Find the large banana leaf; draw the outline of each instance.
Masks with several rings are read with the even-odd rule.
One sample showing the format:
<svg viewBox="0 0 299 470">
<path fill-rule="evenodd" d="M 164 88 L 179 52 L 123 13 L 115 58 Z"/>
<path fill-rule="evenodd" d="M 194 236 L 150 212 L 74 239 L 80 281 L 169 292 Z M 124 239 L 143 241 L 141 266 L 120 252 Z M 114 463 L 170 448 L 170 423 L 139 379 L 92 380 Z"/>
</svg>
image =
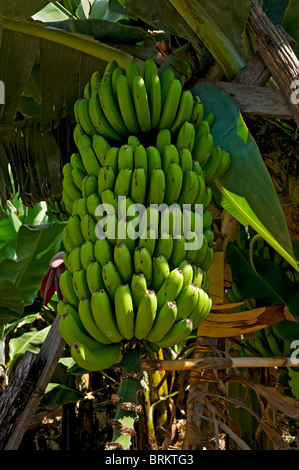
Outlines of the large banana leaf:
<svg viewBox="0 0 299 470">
<path fill-rule="evenodd" d="M 15 285 L 22 297 L 17 299 L 18 305 L 21 301 L 24 307 L 32 304 L 36 295 L 40 288 L 41 281 L 47 272 L 49 267 L 49 263 L 53 256 L 59 251 L 61 242 L 61 231 L 65 225 L 53 223 L 40 226 L 30 226 L 22 225 L 19 229 L 15 245 L 15 252 L 10 251 L 10 257 L 2 259 L 0 263 L 0 280 L 7 280 Z M 7 305 L 8 308 L 16 310 L 15 305 Z M 11 302 L 14 302 L 12 297 Z"/>
<path fill-rule="evenodd" d="M 296 269 L 299 270 L 297 261 L 294 255 L 291 241 L 283 211 L 270 176 L 264 163 L 257 145 L 244 122 L 239 109 L 230 96 L 210 83 L 202 82 L 194 86 L 192 90 L 193 94 L 200 96 L 206 111 L 212 112 L 216 117 L 216 122 L 212 130 L 215 145 L 219 145 L 224 149 L 230 152 L 232 157 L 232 165 L 229 171 L 219 179 L 215 181 L 215 193 L 217 201 L 221 203 L 223 207 L 243 224 L 252 226 L 262 237 Z"/>
</svg>

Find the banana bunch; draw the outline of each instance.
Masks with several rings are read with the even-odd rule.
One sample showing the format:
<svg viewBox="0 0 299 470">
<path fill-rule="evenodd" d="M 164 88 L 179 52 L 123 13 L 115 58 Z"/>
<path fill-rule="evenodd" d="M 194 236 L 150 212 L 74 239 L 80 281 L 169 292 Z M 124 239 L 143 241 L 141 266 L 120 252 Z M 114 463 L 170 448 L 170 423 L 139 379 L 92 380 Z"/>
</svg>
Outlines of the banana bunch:
<svg viewBox="0 0 299 470">
<path fill-rule="evenodd" d="M 289 357 L 291 352 L 290 343 L 284 340 L 276 334 L 272 326 L 268 326 L 264 328 L 256 331 L 254 337 L 249 339 L 244 339 L 238 347 L 240 353 L 242 357 L 255 357 L 259 356 L 266 357 Z"/>
<path fill-rule="evenodd" d="M 69 216 L 64 203 L 61 197 L 53 197 L 46 202 L 47 208 L 47 216 L 55 220 L 63 222 L 67 221 Z"/>
<path fill-rule="evenodd" d="M 232 163 L 229 153 L 215 146 L 211 132 L 216 118 L 209 112 L 205 119 L 202 101 L 183 88 L 171 69 L 166 69 L 160 77 L 155 62 L 147 60 L 142 74 L 135 62 L 130 62 L 125 70 L 120 69 L 115 61 L 109 62 L 103 74 L 95 72 L 85 87 L 84 98 L 77 101 L 74 106 L 76 121 L 73 137 L 77 150 L 63 167 L 62 198 L 68 217 L 63 233 L 65 271 L 60 278 L 60 289 L 64 298 L 57 307 L 60 318 L 60 333 L 71 349 L 72 356 L 79 365 L 88 370 L 107 369 L 120 360 L 128 344 L 137 341 L 152 348 L 167 348 L 186 341 L 190 335 L 204 320 L 211 310 L 212 302 L 209 296 L 209 281 L 207 273 L 213 260 L 213 218 L 209 209 L 212 199 L 211 182 L 226 172 Z M 192 249 L 199 236 L 197 227 L 203 228 L 202 243 L 199 249 Z M 174 204 L 179 208 L 188 207 L 188 211 L 172 210 Z M 204 212 L 200 215 L 195 209 L 201 203 Z"/>
<path fill-rule="evenodd" d="M 269 243 L 262 239 L 258 239 L 253 243 L 252 250 L 252 254 L 264 259 L 272 262 L 280 266 L 281 270 L 282 269 L 292 282 L 299 283 L 299 274 Z M 238 232 L 236 239 L 236 243 L 239 248 L 245 250 L 250 250 L 250 245 L 253 238 L 258 233 L 251 227 L 245 227 L 241 225 Z"/>
</svg>

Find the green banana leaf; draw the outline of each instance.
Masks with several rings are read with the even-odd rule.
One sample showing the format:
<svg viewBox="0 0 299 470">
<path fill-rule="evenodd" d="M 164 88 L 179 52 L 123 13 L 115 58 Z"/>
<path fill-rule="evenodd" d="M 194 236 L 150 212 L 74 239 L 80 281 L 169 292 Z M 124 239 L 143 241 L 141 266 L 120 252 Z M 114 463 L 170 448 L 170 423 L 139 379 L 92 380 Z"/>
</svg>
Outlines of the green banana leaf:
<svg viewBox="0 0 299 470">
<path fill-rule="evenodd" d="M 24 333 L 17 337 L 10 339 L 9 344 L 9 361 L 7 366 L 8 376 L 13 366 L 18 359 L 23 356 L 26 351 L 29 351 L 33 353 L 38 354 L 42 345 L 44 342 L 50 330 L 51 326 L 47 326 L 41 330 L 34 330 Z"/>
<path fill-rule="evenodd" d="M 216 122 L 211 131 L 214 138 L 214 144 L 230 152 L 232 159 L 232 167 L 219 179 L 214 182 L 214 192 L 217 203 L 221 205 L 238 220 L 244 225 L 249 225 L 299 272 L 298 262 L 295 257 L 284 214 L 269 173 L 264 163 L 257 145 L 249 131 L 244 121 L 237 105 L 229 95 L 210 83 L 202 82 L 195 85 L 191 90 L 194 95 L 198 95 L 201 99 L 205 109 L 205 113 L 212 112 L 216 118 Z"/>
<path fill-rule="evenodd" d="M 24 225 L 20 227 L 16 241 L 16 251 L 10 250 L 11 257 L 3 259 L 0 263 L 0 280 L 8 280 L 15 285 L 22 297 L 24 306 L 31 305 L 36 295 L 40 288 L 41 281 L 47 272 L 49 267 L 49 263 L 53 256 L 60 250 L 61 244 L 61 235 L 64 225 L 54 223 L 41 226 L 28 226 Z"/>
<path fill-rule="evenodd" d="M 61 405 L 72 402 L 76 402 L 84 398 L 84 393 L 79 391 L 75 389 L 62 384 L 56 383 L 49 383 L 45 389 L 45 393 L 42 398 L 41 403 L 44 405 L 48 406 L 52 404 L 59 404 Z"/>
</svg>

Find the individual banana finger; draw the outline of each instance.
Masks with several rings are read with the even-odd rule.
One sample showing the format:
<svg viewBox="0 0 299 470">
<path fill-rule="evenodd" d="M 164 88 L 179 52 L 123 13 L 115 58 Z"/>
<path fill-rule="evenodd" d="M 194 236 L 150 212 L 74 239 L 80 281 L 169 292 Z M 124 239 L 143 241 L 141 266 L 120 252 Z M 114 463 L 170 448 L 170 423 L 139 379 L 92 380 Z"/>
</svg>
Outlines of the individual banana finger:
<svg viewBox="0 0 299 470">
<path fill-rule="evenodd" d="M 165 302 L 161 308 L 156 314 L 155 320 L 153 326 L 149 332 L 146 337 L 147 340 L 152 343 L 156 343 L 163 339 L 169 331 L 174 323 L 176 319 L 177 311 L 176 302 Z"/>
<path fill-rule="evenodd" d="M 92 295 L 91 300 L 91 307 L 93 315 L 94 320 L 97 327 L 110 341 L 114 343 L 118 343 L 122 341 L 123 337 L 118 328 L 115 314 L 112 307 L 109 296 L 105 290 L 106 289 L 100 289 L 95 291 Z"/>
<path fill-rule="evenodd" d="M 190 319 L 186 318 L 174 323 L 170 330 L 163 339 L 155 343 L 160 347 L 163 348 L 168 348 L 186 341 L 188 337 L 191 333 L 193 329 L 193 323 Z"/>
<path fill-rule="evenodd" d="M 133 263 L 131 254 L 128 247 L 124 242 L 115 246 L 113 255 L 114 257 L 114 262 L 117 269 L 124 284 L 128 284 L 131 280 L 133 275 Z"/>
<path fill-rule="evenodd" d="M 134 309 L 137 310 L 140 303 L 142 297 L 147 289 L 147 284 L 146 279 L 143 273 L 134 273 L 131 280 L 131 284 L 130 284 Z"/>
<path fill-rule="evenodd" d="M 152 267 L 152 279 L 151 288 L 156 292 L 158 292 L 168 275 L 169 275 L 170 271 L 169 265 L 167 260 L 164 256 L 160 254 L 161 255 L 155 255 L 153 256 Z"/>
<path fill-rule="evenodd" d="M 112 301 L 114 301 L 115 295 L 117 288 L 121 283 L 122 285 L 122 280 L 120 275 L 113 261 L 108 261 L 102 268 L 102 270 L 103 280 L 108 293 Z"/>
<path fill-rule="evenodd" d="M 129 285 L 118 284 L 115 294 L 115 310 L 117 325 L 119 330 L 121 334 L 125 339 L 130 340 L 134 337 L 134 327 L 135 321 L 132 294 Z"/>
<path fill-rule="evenodd" d="M 83 369 L 90 371 L 99 371 L 110 368 L 114 365 L 119 363 L 122 358 L 122 350 L 120 344 L 110 344 L 103 347 L 98 347 L 98 350 L 92 351 L 82 342 L 76 342 L 72 345 L 71 352 L 72 357 L 77 364 Z"/>
<path fill-rule="evenodd" d="M 168 301 L 175 301 L 179 294 L 183 286 L 184 280 L 183 273 L 178 268 L 174 268 L 169 274 L 165 280 L 157 293 L 158 309 L 161 309 L 164 303 Z"/>
<path fill-rule="evenodd" d="M 59 279 L 59 287 L 63 297 L 69 304 L 76 308 L 77 307 L 79 303 L 78 298 L 74 289 L 73 282 L 73 278 L 72 274 L 68 271 L 66 269 L 66 271 L 62 273 Z"/>
<path fill-rule="evenodd" d="M 152 290 L 145 290 L 144 294 L 141 299 L 138 307 L 136 315 L 135 324 L 134 337 L 138 340 L 145 339 L 147 335 L 150 331 L 153 325 L 156 316 L 157 308 L 157 300 L 155 292 Z"/>
<path fill-rule="evenodd" d="M 111 340 L 107 338 L 97 326 L 94 319 L 92 310 L 91 305 L 91 300 L 86 298 L 82 298 L 80 302 L 78 307 L 78 311 L 80 319 L 84 327 L 87 331 L 90 336 L 100 343 L 105 344 L 111 344 Z M 76 339 L 79 341 L 79 338 Z"/>
<path fill-rule="evenodd" d="M 135 271 L 135 273 L 143 273 L 146 279 L 147 283 L 148 286 L 152 285 L 151 284 L 152 278 L 152 259 L 151 255 L 147 249 L 143 246 L 139 247 L 136 247 L 134 251 L 133 259 Z"/>
<path fill-rule="evenodd" d="M 102 268 L 100 264 L 96 261 L 90 263 L 87 268 L 86 271 L 86 279 L 89 290 L 91 294 L 91 295 L 96 291 L 105 287 L 104 284 L 102 274 Z"/>
</svg>

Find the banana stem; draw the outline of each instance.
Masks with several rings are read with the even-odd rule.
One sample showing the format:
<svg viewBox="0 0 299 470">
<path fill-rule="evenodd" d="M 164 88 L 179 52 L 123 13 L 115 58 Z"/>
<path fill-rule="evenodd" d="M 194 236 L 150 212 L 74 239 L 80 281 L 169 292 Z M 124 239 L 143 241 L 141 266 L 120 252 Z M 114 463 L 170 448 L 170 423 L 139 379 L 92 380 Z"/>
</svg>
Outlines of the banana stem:
<svg viewBox="0 0 299 470">
<path fill-rule="evenodd" d="M 106 450 L 112 450 L 116 449 L 121 450 L 130 450 L 132 443 L 132 438 L 136 433 L 134 428 L 134 424 L 139 414 L 142 410 L 142 406 L 139 401 L 139 395 L 142 390 L 141 381 L 143 377 L 141 370 L 141 357 L 142 351 L 140 347 L 126 350 L 121 363 L 122 370 L 121 381 L 116 398 L 117 404 L 116 414 L 112 423 L 113 429 L 112 441 L 110 443 L 106 443 Z"/>
</svg>

